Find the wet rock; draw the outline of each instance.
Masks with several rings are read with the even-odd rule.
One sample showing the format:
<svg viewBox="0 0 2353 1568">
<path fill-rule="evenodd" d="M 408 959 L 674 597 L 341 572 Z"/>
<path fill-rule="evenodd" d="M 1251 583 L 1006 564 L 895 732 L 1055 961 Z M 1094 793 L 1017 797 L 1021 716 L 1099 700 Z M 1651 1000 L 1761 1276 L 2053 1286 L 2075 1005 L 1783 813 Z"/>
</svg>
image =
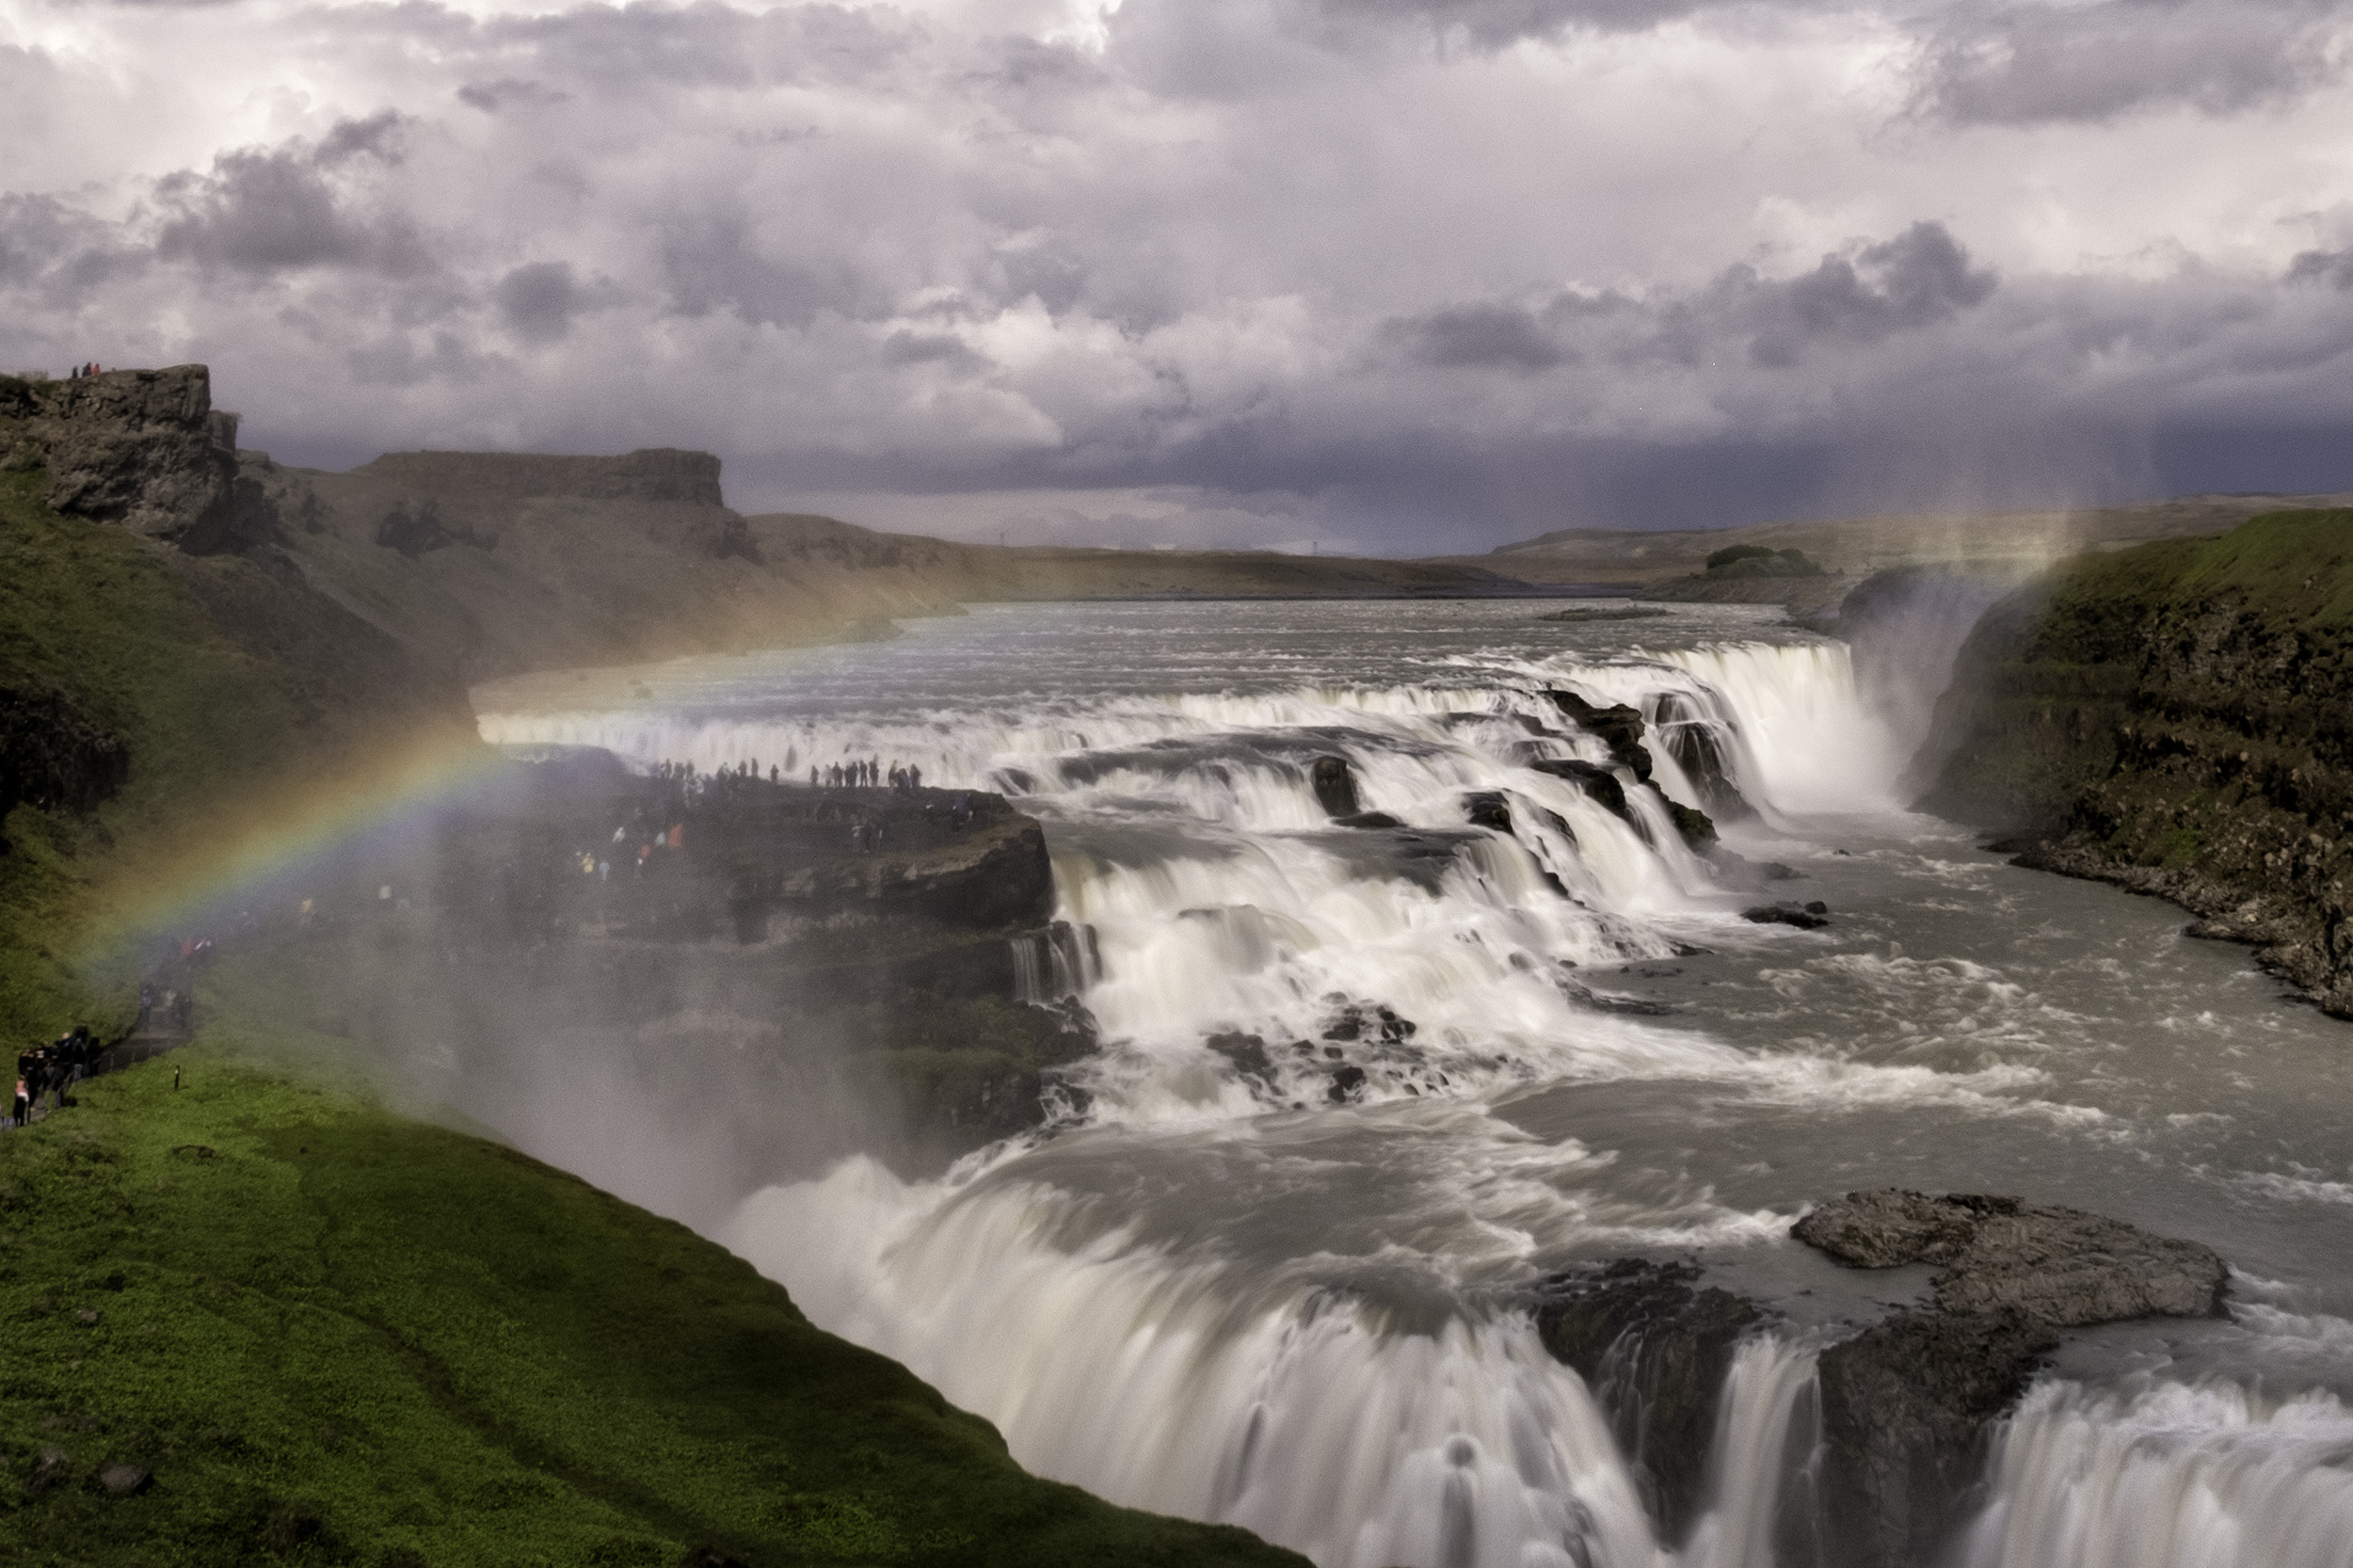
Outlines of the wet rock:
<svg viewBox="0 0 2353 1568">
<path fill-rule="evenodd" d="M 1755 816 L 1755 811 L 1730 778 L 1724 764 L 1725 745 L 1717 723 L 1701 715 L 1684 696 L 1670 693 L 1661 697 L 1655 713 L 1654 733 L 1689 782 L 1706 812 L 1718 820 L 1737 820 Z"/>
<path fill-rule="evenodd" d="M 1718 843 L 1718 833 L 1714 821 L 1705 812 L 1671 800 L 1665 800 L 1666 808 L 1686 843 L 1694 850 L 1704 851 Z"/>
<path fill-rule="evenodd" d="M 1333 1072 L 1326 1096 L 1328 1101 L 1335 1104 L 1347 1103 L 1362 1097 L 1367 1078 L 1363 1068 L 1351 1064 L 1342 1065 Z"/>
<path fill-rule="evenodd" d="M 117 1462 L 102 1466 L 98 1473 L 99 1485 L 110 1496 L 120 1497 L 136 1496 L 150 1490 L 153 1478 L 149 1470 L 136 1464 Z"/>
<path fill-rule="evenodd" d="M 1344 757 L 1327 755 L 1316 759 L 1311 767 L 1311 783 L 1319 803 L 1330 818 L 1338 819 L 1356 816 L 1363 810 L 1351 766 Z"/>
<path fill-rule="evenodd" d="M 1217 1033 L 1204 1040 L 1206 1048 L 1224 1057 L 1241 1073 L 1271 1082 L 1273 1068 L 1263 1038 L 1257 1033 L 1236 1032 Z"/>
<path fill-rule="evenodd" d="M 1509 834 L 1512 830 L 1512 818 L 1506 797 L 1500 792 L 1479 792 L 1465 794 L 1463 798 L 1466 818 L 1473 825 Z"/>
<path fill-rule="evenodd" d="M 1404 826 L 1401 820 L 1386 813 L 1376 811 L 1364 811 L 1335 819 L 1335 825 L 1363 829 L 1393 829 Z"/>
<path fill-rule="evenodd" d="M 1572 691 L 1551 690 L 1543 694 L 1582 730 L 1605 742 L 1614 760 L 1629 768 L 1639 783 L 1649 783 L 1654 763 L 1642 744 L 1644 726 L 1640 711 L 1626 705 L 1596 706 Z"/>
<path fill-rule="evenodd" d="M 1808 904 L 1785 902 L 1749 907 L 1741 912 L 1743 919 L 1753 923 L 1779 923 L 1801 929 L 1816 929 L 1829 925 L 1826 906 L 1817 901 Z"/>
<path fill-rule="evenodd" d="M 1628 805 L 1623 785 L 1613 770 L 1606 766 L 1582 760 L 1548 759 L 1530 763 L 1531 770 L 1570 782 L 1596 804 L 1631 825 L 1640 826 Z"/>
<path fill-rule="evenodd" d="M 1850 1267 L 1879 1268 L 1920 1261 L 1948 1265 L 1932 1284 L 1938 1304 L 1952 1313 L 2017 1311 L 2048 1324 L 2073 1326 L 2153 1316 L 2218 1316 L 2228 1271 L 2219 1255 L 2198 1243 L 2153 1236 L 2124 1223 L 2075 1209 L 1978 1194 L 1930 1195 L 1890 1189 L 1857 1192 L 1821 1207 L 1799 1222 L 1792 1234 Z"/>
<path fill-rule="evenodd" d="M 2010 1406 L 2063 1328 L 2154 1315 L 2208 1316 L 2219 1313 L 2227 1272 L 2220 1256 L 2200 1244 L 2152 1236 L 2129 1224 L 2073 1209 L 1984 1194 L 1930 1194 L 1888 1189 L 1849 1193 L 1801 1219 L 1792 1235 L 1848 1266 L 1876 1269 L 1923 1262 L 1945 1266 L 1931 1282 L 1934 1308 L 1905 1311 L 1824 1352 L 1820 1362 L 1825 1541 L 1831 1568 L 1897 1568 L 1931 1560 L 1967 1506 L 1981 1464 L 1984 1425 Z"/>
<path fill-rule="evenodd" d="M 2016 1400 L 2041 1357 L 2057 1347 L 2059 1336 L 2050 1325 L 2015 1311 L 1962 1314 L 1905 1311 L 1823 1352 L 1818 1364 L 1822 1432 L 1822 1543 L 1829 1568 L 1904 1568 L 1931 1561 L 1968 1506 L 1981 1463 L 1983 1428 Z"/>
<path fill-rule="evenodd" d="M 1548 1352 L 1583 1376 L 1612 1425 L 1666 1541 L 1679 1542 L 1696 1517 L 1703 1499 L 1707 1453 L 1726 1375 L 1738 1342 L 1765 1320 L 1756 1304 L 1718 1288 L 1700 1288 L 1698 1268 L 1687 1263 L 1622 1258 L 1553 1275 L 1539 1286 L 1535 1322 Z"/>
</svg>

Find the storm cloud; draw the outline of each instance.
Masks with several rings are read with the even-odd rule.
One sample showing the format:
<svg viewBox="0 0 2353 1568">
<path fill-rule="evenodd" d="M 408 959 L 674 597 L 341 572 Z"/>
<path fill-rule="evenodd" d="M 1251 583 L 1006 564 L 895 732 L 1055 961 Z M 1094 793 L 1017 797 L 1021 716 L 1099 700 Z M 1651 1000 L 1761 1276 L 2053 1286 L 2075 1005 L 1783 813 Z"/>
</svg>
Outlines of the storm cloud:
<svg viewBox="0 0 2353 1568">
<path fill-rule="evenodd" d="M 2209 488 L 2353 488 L 2353 178 L 2343 168 L 2353 11 L 2306 0 L 2098 0 L 2083 6 L 1645 0 L 919 0 L 894 5 L 553 5 L 454 0 L 327 8 L 240 0 L 196 8 L 25 0 L 0 16 L 0 367 L 207 360 L 249 440 L 289 461 L 345 465 L 397 447 L 709 448 L 724 456 L 731 500 L 969 536 L 1461 552 L 1561 526 L 1725 523 L 1813 512 L 2102 499 Z"/>
</svg>

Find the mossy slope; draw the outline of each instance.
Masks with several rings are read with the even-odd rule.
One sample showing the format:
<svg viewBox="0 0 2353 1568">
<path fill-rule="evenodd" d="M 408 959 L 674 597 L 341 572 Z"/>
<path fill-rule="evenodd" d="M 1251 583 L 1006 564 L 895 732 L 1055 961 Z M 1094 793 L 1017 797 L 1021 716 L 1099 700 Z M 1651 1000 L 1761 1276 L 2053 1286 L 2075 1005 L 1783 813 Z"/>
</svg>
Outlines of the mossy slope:
<svg viewBox="0 0 2353 1568">
<path fill-rule="evenodd" d="M 1021 1473 L 987 1424 L 956 1411 L 898 1366 L 813 1329 L 776 1287 L 716 1246 L 498 1144 L 393 1114 L 357 1090 L 300 1082 L 258 1058 L 215 1044 L 88 1083 L 73 1110 L 0 1142 L 0 1225 L 8 1249 L 0 1318 L 10 1325 L 0 1439 L 10 1471 L 0 1524 L 10 1560 L 59 1563 L 671 1563 L 690 1545 L 712 1544 L 754 1563 L 1296 1563 L 1241 1531 L 1140 1515 Z M 151 1467 L 156 1480 L 143 1496 L 108 1496 L 91 1477 L 112 1461 Z M 44 1447 L 69 1451 L 58 1486 L 34 1497 L 18 1491 Z"/>
</svg>

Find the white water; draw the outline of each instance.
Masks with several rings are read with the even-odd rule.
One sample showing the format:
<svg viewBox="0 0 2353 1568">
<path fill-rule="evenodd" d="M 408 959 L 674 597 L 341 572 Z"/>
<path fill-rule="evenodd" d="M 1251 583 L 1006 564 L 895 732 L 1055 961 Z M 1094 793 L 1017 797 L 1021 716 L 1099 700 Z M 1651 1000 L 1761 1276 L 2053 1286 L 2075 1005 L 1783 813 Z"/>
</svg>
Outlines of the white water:
<svg viewBox="0 0 2353 1568">
<path fill-rule="evenodd" d="M 902 650 L 800 675 L 665 665 L 645 707 L 544 686 L 484 705 L 493 742 L 604 745 L 628 759 L 805 768 L 850 756 L 917 762 L 930 784 L 1006 789 L 1047 824 L 1064 919 L 1093 934 L 1087 952 L 1032 954 L 1030 986 L 1079 987 L 1107 1043 L 1075 1078 L 1085 1111 L 1050 1139 L 984 1152 L 943 1181 L 904 1183 L 864 1160 L 746 1199 L 721 1239 L 790 1288 L 816 1321 L 893 1356 L 1001 1429 L 1025 1465 L 1129 1504 L 1243 1525 L 1325 1565 L 1667 1564 L 1766 1568 L 1816 1341 L 1793 1330 L 1745 1346 L 1723 1394 L 1706 1513 L 1686 1543 L 1660 1543 L 1588 1390 L 1540 1346 L 1514 1291 L 1564 1260 L 1643 1251 L 1787 1260 L 1786 1225 L 1802 1198 L 1886 1178 L 1885 1148 L 1983 1145 L 2015 1161 L 2116 1157 L 2127 1174 L 2169 1158 L 2179 1192 L 2210 1178 L 2159 1142 L 2245 1118 L 2119 1075 L 2098 1019 L 1972 957 L 1901 951 L 1996 898 L 1962 843 L 1913 850 L 1935 827 L 1893 809 L 1900 749 L 1859 700 L 1843 648 L 1753 638 L 1644 652 L 1577 648 L 1545 657 L 1460 637 L 1383 661 L 1371 621 L 1265 669 L 1273 632 L 1221 653 L 1159 609 L 1109 612 L 1016 668 Z M 2194 1556 L 2155 1556 L 2152 1506 L 2103 1514 L 2112 1475 L 2150 1473 L 2143 1402 L 2043 1390 L 2005 1441 L 1995 1507 L 1971 1539 L 1972 1567 L 2346 1562 L 2277 1554 L 2282 1496 L 2335 1496 L 2316 1449 L 2273 1446 L 2276 1487 L 2237 1432 L 2281 1419 L 2211 1420 L 2143 1487 L 2203 1519 Z M 1831 935 L 1742 922 L 1742 905 L 1789 895 L 1691 854 L 1656 794 L 1620 770 L 1638 827 L 1529 762 L 1609 758 L 1540 692 L 1699 713 L 1758 818 L 1737 847 L 1869 888 L 1895 914 L 1856 913 Z M 1346 756 L 1365 808 L 1401 819 L 1402 833 L 1331 828 L 1308 781 L 1314 756 Z M 1595 1005 L 1684 974 L 1699 1029 Z M 1510 833 L 1469 826 L 1464 795 L 1500 792 Z M 1695 805 L 1694 786 L 1654 747 L 1658 790 Z M 2295 1181 L 2328 1187 L 2327 1153 L 2305 1146 Z M 2211 1178 L 2241 1197 L 2270 1176 L 2231 1167 Z M 1868 846 L 1849 874 L 1828 847 L 1849 837 Z M 2232 1398 L 2170 1383 L 2138 1400 Z M 1971 1163 L 1952 1186 L 2006 1180 Z M 2134 1006 L 2163 990 L 2121 978 Z"/>
</svg>

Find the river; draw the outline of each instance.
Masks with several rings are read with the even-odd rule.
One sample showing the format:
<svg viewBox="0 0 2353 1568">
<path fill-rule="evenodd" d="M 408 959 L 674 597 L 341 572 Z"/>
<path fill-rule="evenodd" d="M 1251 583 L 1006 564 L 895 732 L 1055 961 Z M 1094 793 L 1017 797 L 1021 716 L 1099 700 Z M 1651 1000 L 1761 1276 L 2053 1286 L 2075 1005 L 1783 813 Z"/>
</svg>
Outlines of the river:
<svg viewBox="0 0 2353 1568">
<path fill-rule="evenodd" d="M 1787 1236 L 1805 1206 L 1865 1185 L 2000 1192 L 2087 1208 L 2214 1246 L 2233 1264 L 2230 1318 L 2078 1330 L 1997 1434 L 1986 1498 L 1955 1550 L 1970 1568 L 2347 1568 L 2353 1539 L 2353 1182 L 2347 1027 L 2291 1000 L 2238 949 L 2185 938 L 2175 907 L 2009 866 L 1959 827 L 1902 810 L 1901 776 L 1925 715 L 1877 707 L 1839 645 L 1796 631 L 1772 607 L 1680 606 L 1651 619 L 1562 623 L 1509 601 L 985 606 L 883 643 L 520 679 L 476 694 L 491 741 L 605 745 L 628 759 L 805 767 L 852 755 L 916 762 L 928 784 L 1001 790 L 1046 824 L 1064 919 L 1094 932 L 1094 959 L 1063 968 L 1106 1037 L 1048 1134 L 981 1152 L 937 1180 L 906 1181 L 867 1159 L 751 1194 L 713 1229 L 828 1328 L 888 1353 L 1000 1429 L 1026 1466 L 1128 1504 L 1243 1526 L 1335 1568 L 1773 1563 L 1775 1509 L 1801 1467 L 1811 1359 L 1827 1336 L 1921 1290 L 1927 1271 L 1862 1274 L 1835 1268 Z M 1711 1460 L 1707 1512 L 1687 1541 L 1661 1543 L 1589 1391 L 1540 1345 L 1523 1304 L 1529 1284 L 1575 1261 L 1687 1256 L 1778 1315 L 1735 1361 Z M 1726 846 L 1776 880 L 1689 851 L 1651 790 L 1628 788 L 1631 824 L 1531 761 L 1609 755 L 1541 694 L 1563 688 L 1700 728 L 1756 814 L 1721 824 Z M 1364 805 L 1401 827 L 1336 828 L 1316 801 L 1309 764 L 1347 757 Z M 1751 924 L 1738 912 L 1768 898 L 1826 904 L 1824 929 Z M 1499 791 L 1510 829 L 1471 826 L 1463 797 Z M 1698 788 L 1654 744 L 1658 790 L 1691 806 Z"/>
</svg>

